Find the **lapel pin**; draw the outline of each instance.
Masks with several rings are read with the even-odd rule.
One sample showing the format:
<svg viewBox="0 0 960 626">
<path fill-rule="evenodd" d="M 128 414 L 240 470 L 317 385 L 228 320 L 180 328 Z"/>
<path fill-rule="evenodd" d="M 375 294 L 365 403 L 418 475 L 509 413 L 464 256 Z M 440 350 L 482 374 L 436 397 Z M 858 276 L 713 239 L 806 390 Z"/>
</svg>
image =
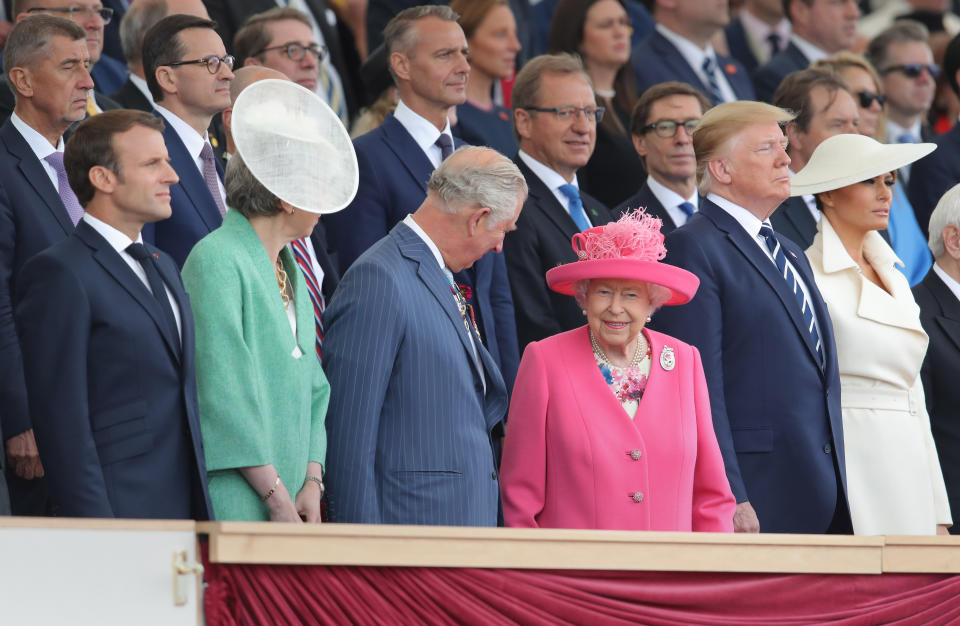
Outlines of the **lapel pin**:
<svg viewBox="0 0 960 626">
<path fill-rule="evenodd" d="M 738 72 L 736 65 L 732 64 L 733 63 L 729 63 L 725 65 L 725 72 L 729 75 L 734 75 Z"/>
<path fill-rule="evenodd" d="M 663 369 L 667 371 L 673 370 L 676 364 L 674 350 L 672 347 L 664 346 L 660 355 L 660 364 Z"/>
</svg>

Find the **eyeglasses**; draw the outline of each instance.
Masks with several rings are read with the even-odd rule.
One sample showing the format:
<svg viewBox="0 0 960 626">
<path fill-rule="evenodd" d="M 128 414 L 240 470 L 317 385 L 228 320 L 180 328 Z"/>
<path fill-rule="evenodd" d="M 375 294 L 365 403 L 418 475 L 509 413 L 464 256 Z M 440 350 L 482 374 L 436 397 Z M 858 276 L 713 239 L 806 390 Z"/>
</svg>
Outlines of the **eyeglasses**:
<svg viewBox="0 0 960 626">
<path fill-rule="evenodd" d="M 605 107 L 587 107 L 562 106 L 558 107 L 525 107 L 525 110 L 539 112 L 554 113 L 557 119 L 562 122 L 571 122 L 580 118 L 581 114 L 588 122 L 600 122 L 603 118 L 605 111 Z"/>
<path fill-rule="evenodd" d="M 897 71 L 901 72 L 909 78 L 914 79 L 918 78 L 925 69 L 934 80 L 938 77 L 941 71 L 940 67 L 934 64 L 920 64 L 912 63 L 907 64 L 891 66 L 881 71 L 881 75 L 885 75 Z"/>
<path fill-rule="evenodd" d="M 306 46 L 296 42 L 290 42 L 281 45 L 265 48 L 255 55 L 251 56 L 258 56 L 268 51 L 277 50 L 282 50 L 291 61 L 299 61 L 303 59 L 308 51 L 319 61 L 323 60 L 327 57 L 328 51 L 327 46 L 314 44 Z"/>
<path fill-rule="evenodd" d="M 860 107 L 866 109 L 870 107 L 875 101 L 882 108 L 886 99 L 885 95 L 864 90 L 856 93 L 859 100 Z"/>
<path fill-rule="evenodd" d="M 104 25 L 109 24 L 114 13 L 114 8 L 104 7 L 96 9 L 77 6 L 70 7 L 55 7 L 51 8 L 41 7 L 35 7 L 27 9 L 26 13 L 46 12 L 61 13 L 66 14 L 69 19 L 76 21 L 75 16 L 78 14 L 89 19 L 95 14 L 99 15 Z"/>
<path fill-rule="evenodd" d="M 671 138 L 675 136 L 679 127 L 682 126 L 685 130 L 687 135 L 691 135 L 700 122 L 700 118 L 694 118 L 682 122 L 673 120 L 663 120 L 649 124 L 641 128 L 641 131 L 645 133 L 654 130 L 657 136 L 663 138 Z"/>
<path fill-rule="evenodd" d="M 231 70 L 234 67 L 235 59 L 232 55 L 227 55 L 223 57 L 219 57 L 215 55 L 211 55 L 200 59 L 175 62 L 164 64 L 173 67 L 187 65 L 200 64 L 205 65 L 210 74 L 217 74 L 222 64 Z"/>
</svg>

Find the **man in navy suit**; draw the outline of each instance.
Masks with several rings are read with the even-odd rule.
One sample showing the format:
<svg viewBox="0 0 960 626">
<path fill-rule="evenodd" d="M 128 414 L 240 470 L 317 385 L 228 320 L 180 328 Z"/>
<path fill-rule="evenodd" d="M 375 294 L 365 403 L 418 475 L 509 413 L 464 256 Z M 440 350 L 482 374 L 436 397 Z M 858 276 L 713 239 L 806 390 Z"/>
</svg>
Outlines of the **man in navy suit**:
<svg viewBox="0 0 960 626">
<path fill-rule="evenodd" d="M 507 391 L 496 364 L 481 341 L 467 305 L 453 284 L 453 274 L 470 266 L 490 250 L 500 250 L 506 232 L 515 228 L 527 189 L 523 178 L 514 164 L 491 148 L 465 147 L 443 162 L 430 177 L 426 201 L 361 256 L 347 271 L 324 318 L 326 329 L 324 361 L 331 389 L 327 418 L 327 509 L 332 522 L 496 526 L 499 517 L 498 442 L 507 406 Z"/>
<path fill-rule="evenodd" d="M 746 71 L 735 59 L 717 54 L 711 43 L 712 37 L 730 21 L 726 3 L 697 0 L 674 0 L 670 2 L 656 0 L 652 13 L 657 23 L 655 32 L 633 49 L 632 60 L 639 94 L 657 83 L 669 81 L 686 82 L 705 94 L 713 104 L 754 98 L 754 88 Z"/>
<path fill-rule="evenodd" d="M 696 159 L 693 147 L 692 134 L 701 117 L 710 104 L 704 95 L 689 85 L 673 81 L 659 84 L 645 91 L 638 101 L 632 114 L 631 131 L 635 148 L 642 159 L 648 177 L 638 192 L 614 210 L 615 217 L 639 207 L 645 208 L 646 212 L 661 219 L 661 233 L 666 234 L 686 223 L 699 206 L 700 200 L 696 185 Z"/>
<path fill-rule="evenodd" d="M 447 6 L 426 6 L 403 10 L 388 26 L 386 38 L 390 67 L 400 97 L 396 111 L 385 119 L 382 126 L 354 140 L 359 168 L 360 187 L 354 201 L 345 210 L 323 217 L 330 241 L 338 254 L 340 267 L 344 273 L 355 259 L 419 206 L 426 194 L 426 183 L 431 173 L 460 141 L 453 138 L 447 116 L 451 108 L 466 101 L 465 86 L 469 70 L 466 58 L 467 44 L 454 12 Z M 493 251 L 456 276 L 456 282 L 470 288 L 469 304 L 473 305 L 482 340 L 500 367 L 510 390 L 519 364 L 513 301 L 503 255 Z"/>
<path fill-rule="evenodd" d="M 667 262 L 695 273 L 701 280 L 697 294 L 687 306 L 663 308 L 654 315 L 654 328 L 695 345 L 703 356 L 714 424 L 730 485 L 738 503 L 733 526 L 740 532 L 824 533 L 852 531 L 846 499 L 839 375 L 831 321 L 805 255 L 794 243 L 774 233 L 765 220 L 790 193 L 789 158 L 780 125 L 793 117 L 789 112 L 756 101 L 723 104 L 706 113 L 694 136 L 698 165 L 698 186 L 706 196 L 698 213 L 683 227 L 666 236 Z"/>
<path fill-rule="evenodd" d="M 181 181 L 171 188 L 173 214 L 170 218 L 157 222 L 152 232 L 147 228 L 143 236 L 171 255 L 180 267 L 197 241 L 220 225 L 226 210 L 226 196 L 222 181 L 223 169 L 208 139 L 208 129 L 215 114 L 230 106 L 230 83 L 233 78 L 233 58 L 228 56 L 212 21 L 192 16 L 177 14 L 160 19 L 145 35 L 142 55 L 146 81 L 156 103 L 156 114 L 165 120 L 164 136 L 172 164 Z"/>
<path fill-rule="evenodd" d="M 64 159 L 70 182 L 86 212 L 72 235 L 32 258 L 23 268 L 17 290 L 17 315 L 31 415 L 52 501 L 56 503 L 60 515 L 74 517 L 210 519 L 194 371 L 194 338 L 192 312 L 175 264 L 166 254 L 142 243 L 142 224 L 170 216 L 170 188 L 178 179 L 167 158 L 160 119 L 142 111 L 119 110 L 92 117 L 77 128 L 68 143 Z"/>
<path fill-rule="evenodd" d="M 792 33 L 789 45 L 757 70 L 753 77 L 758 99 L 771 103 L 775 91 L 783 79 L 792 72 L 805 69 L 813 62 L 851 47 L 856 36 L 856 26 L 860 13 L 856 0 L 783 0 L 786 14 L 791 23 Z"/>
<path fill-rule="evenodd" d="M 791 30 L 789 21 L 784 14 L 784 7 L 781 0 L 746 0 L 741 7 L 738 16 L 730 21 L 724 29 L 725 40 L 730 53 L 751 74 L 758 68 L 787 46 Z"/>
<path fill-rule="evenodd" d="M 13 30 L 5 48 L 4 65 L 5 74 L 17 95 L 14 113 L 0 128 L 0 187 L 3 191 L 0 206 L 0 283 L 0 422 L 5 440 L 7 475 L 14 514 L 43 515 L 48 512 L 45 489 L 40 479 L 43 473 L 32 429 L 22 368 L 22 356 L 13 316 L 21 269 L 29 258 L 71 234 L 82 211 L 66 179 L 62 164 L 63 132 L 86 115 L 86 94 L 94 85 L 88 71 L 89 54 L 83 29 L 67 19 L 39 14 L 21 20 Z M 62 197 L 72 200 L 69 213 Z"/>
</svg>

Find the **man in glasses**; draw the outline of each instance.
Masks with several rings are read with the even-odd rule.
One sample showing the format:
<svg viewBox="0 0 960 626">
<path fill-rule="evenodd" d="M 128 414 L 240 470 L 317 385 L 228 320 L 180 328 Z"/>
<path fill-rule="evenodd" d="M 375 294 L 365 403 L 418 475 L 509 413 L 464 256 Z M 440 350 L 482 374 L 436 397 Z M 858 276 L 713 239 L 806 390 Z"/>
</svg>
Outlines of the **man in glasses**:
<svg viewBox="0 0 960 626">
<path fill-rule="evenodd" d="M 614 210 L 616 215 L 641 207 L 662 221 L 661 232 L 665 234 L 685 224 L 698 208 L 700 200 L 696 185 L 696 161 L 692 140 L 692 134 L 705 110 L 710 109 L 710 103 L 702 93 L 686 83 L 666 82 L 652 87 L 643 93 L 634 108 L 631 123 L 631 132 L 635 148 L 643 161 L 648 177 L 638 192 Z"/>
<path fill-rule="evenodd" d="M 577 260 L 569 243 L 575 233 L 611 222 L 612 213 L 597 200 L 579 190 L 576 171 L 588 162 L 595 146 L 597 122 L 605 112 L 596 103 L 591 83 L 579 59 L 569 54 L 535 56 L 518 74 L 514 86 L 511 105 L 519 151 L 516 162 L 527 182 L 529 193 L 515 231 L 506 236 L 504 248 L 516 313 L 517 331 L 521 352 L 528 343 L 583 325 L 583 313 L 574 300 L 549 290 L 544 276 L 546 269 Z"/>
<path fill-rule="evenodd" d="M 252 16 L 237 33 L 234 39 L 234 52 L 241 66 L 264 66 L 282 73 L 293 81 L 312 91 L 316 92 L 323 62 L 327 52 L 314 38 L 308 17 L 301 11 L 288 7 L 278 7 L 262 13 Z"/>
<path fill-rule="evenodd" d="M 143 235 L 149 240 L 151 236 L 155 245 L 170 254 L 181 267 L 194 243 L 219 226 L 226 211 L 226 198 L 222 180 L 223 172 L 208 139 L 208 129 L 214 116 L 231 105 L 230 88 L 234 59 L 228 55 L 212 21 L 192 16 L 177 14 L 162 18 L 146 33 L 143 45 L 143 64 L 146 81 L 156 104 L 156 113 L 166 121 L 164 136 L 172 164 L 181 182 L 171 188 L 172 217 L 155 224 L 154 232 Z"/>
</svg>

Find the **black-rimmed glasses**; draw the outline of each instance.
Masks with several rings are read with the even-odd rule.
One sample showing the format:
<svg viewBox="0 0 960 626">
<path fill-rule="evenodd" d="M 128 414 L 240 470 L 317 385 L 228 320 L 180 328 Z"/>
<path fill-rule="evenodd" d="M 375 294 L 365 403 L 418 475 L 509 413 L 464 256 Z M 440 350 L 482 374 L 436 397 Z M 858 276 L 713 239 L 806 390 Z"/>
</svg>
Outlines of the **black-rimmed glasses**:
<svg viewBox="0 0 960 626">
<path fill-rule="evenodd" d="M 923 64 L 911 63 L 907 64 L 897 65 L 888 67 L 880 72 L 884 75 L 897 71 L 901 72 L 909 78 L 914 79 L 918 78 L 924 70 L 934 79 L 938 77 L 941 71 L 940 67 L 934 64 Z"/>
<path fill-rule="evenodd" d="M 587 107 L 562 106 L 558 107 L 525 107 L 525 110 L 538 112 L 553 113 L 560 122 L 571 122 L 576 119 L 579 119 L 581 115 L 588 121 L 593 122 L 600 122 L 603 118 L 605 111 L 605 107 Z"/>
<path fill-rule="evenodd" d="M 231 70 L 234 67 L 235 59 L 232 55 L 227 55 L 223 57 L 219 57 L 215 55 L 211 55 L 200 59 L 180 61 L 164 64 L 171 67 L 199 64 L 205 65 L 210 74 L 217 74 L 222 64 Z"/>
<path fill-rule="evenodd" d="M 662 120 L 648 124 L 640 129 L 644 132 L 654 131 L 658 137 L 665 138 L 671 138 L 675 136 L 679 127 L 682 126 L 685 130 L 688 136 L 692 134 L 700 122 L 700 118 L 695 118 L 684 121 L 668 120 Z"/>
<path fill-rule="evenodd" d="M 292 61 L 301 61 L 305 56 L 308 51 L 319 61 L 323 61 L 329 52 L 325 45 L 318 45 L 316 44 L 305 46 L 297 42 L 290 42 L 285 44 L 265 48 L 254 56 L 258 56 L 266 52 L 274 50 L 283 50 L 284 54 Z"/>
<path fill-rule="evenodd" d="M 75 21 L 74 16 L 78 14 L 82 15 L 88 18 L 95 14 L 99 15 L 104 25 L 109 24 L 114 13 L 114 8 L 102 7 L 98 9 L 75 6 L 70 7 L 34 7 L 27 9 L 26 13 L 31 13 L 46 12 L 66 14 L 69 19 Z"/>
<path fill-rule="evenodd" d="M 884 105 L 886 98 L 884 94 L 871 92 L 865 90 L 856 93 L 861 108 L 868 109 L 875 101 L 881 108 Z"/>
</svg>

